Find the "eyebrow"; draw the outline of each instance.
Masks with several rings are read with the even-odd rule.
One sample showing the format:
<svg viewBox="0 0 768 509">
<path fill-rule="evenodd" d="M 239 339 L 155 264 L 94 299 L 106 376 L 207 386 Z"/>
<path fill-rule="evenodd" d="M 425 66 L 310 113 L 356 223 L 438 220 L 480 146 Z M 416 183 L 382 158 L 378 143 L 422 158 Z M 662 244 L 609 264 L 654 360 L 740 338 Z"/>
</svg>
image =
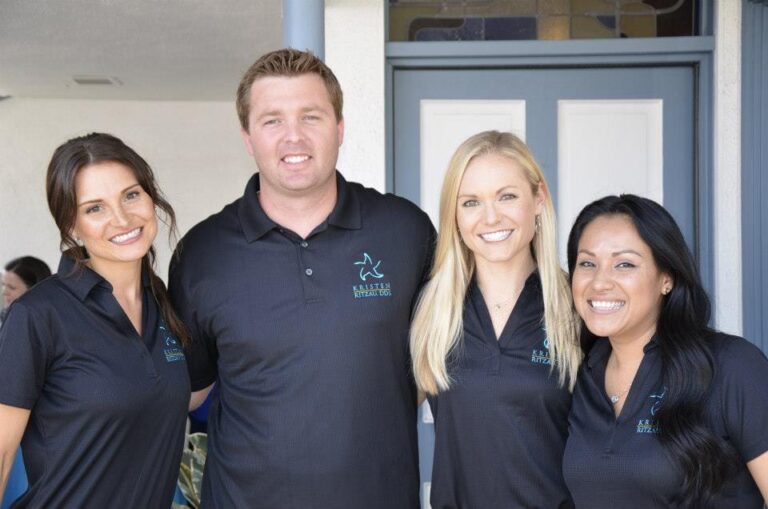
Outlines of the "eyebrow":
<svg viewBox="0 0 768 509">
<path fill-rule="evenodd" d="M 519 190 L 521 186 L 515 185 L 508 185 L 503 187 L 496 191 L 496 194 L 499 194 L 507 190 Z M 472 194 L 459 194 L 456 198 L 462 198 L 475 197 L 478 195 Z"/>
<path fill-rule="evenodd" d="M 96 198 L 98 199 L 89 200 L 78 203 L 78 207 L 85 205 L 100 202 L 103 200 L 100 198 Z M 129 186 L 124 189 L 119 193 L 122 194 L 137 186 L 141 186 L 140 185 L 137 181 L 137 183 Z"/>
<path fill-rule="evenodd" d="M 312 104 L 300 108 L 301 113 L 311 112 L 327 112 L 318 104 Z M 270 117 L 279 116 L 283 114 L 283 110 L 275 109 L 261 113 L 255 118 L 258 120 L 266 117 Z"/>
<path fill-rule="evenodd" d="M 623 254 L 633 254 L 639 257 L 644 257 L 640 253 L 634 250 L 630 249 L 623 250 L 617 251 L 610 253 L 614 257 L 619 256 Z M 592 252 L 585 249 L 581 249 L 577 252 L 580 254 L 585 254 L 589 256 L 597 256 Z"/>
</svg>

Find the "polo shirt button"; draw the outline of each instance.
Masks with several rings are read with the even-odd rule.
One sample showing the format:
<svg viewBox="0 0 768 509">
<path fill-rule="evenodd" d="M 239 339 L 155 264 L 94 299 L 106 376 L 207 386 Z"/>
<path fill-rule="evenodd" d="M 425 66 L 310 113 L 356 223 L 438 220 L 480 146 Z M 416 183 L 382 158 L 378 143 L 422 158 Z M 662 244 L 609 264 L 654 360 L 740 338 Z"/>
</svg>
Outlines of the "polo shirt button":
<svg viewBox="0 0 768 509">
<path fill-rule="evenodd" d="M 305 271 L 305 273 L 307 276 L 311 276 L 313 274 L 313 270 L 311 268 L 307 268 Z"/>
<path fill-rule="evenodd" d="M 306 241 L 302 241 L 300 245 L 302 246 L 300 247 L 307 248 L 308 246 L 308 242 Z"/>
</svg>

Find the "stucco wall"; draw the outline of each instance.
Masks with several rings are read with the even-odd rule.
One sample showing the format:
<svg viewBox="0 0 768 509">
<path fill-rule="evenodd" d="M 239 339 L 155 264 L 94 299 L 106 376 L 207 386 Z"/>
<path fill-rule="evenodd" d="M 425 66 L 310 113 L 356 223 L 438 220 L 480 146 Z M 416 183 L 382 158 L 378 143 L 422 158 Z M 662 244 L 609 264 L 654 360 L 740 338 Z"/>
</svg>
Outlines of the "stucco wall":
<svg viewBox="0 0 768 509">
<path fill-rule="evenodd" d="M 714 70 L 714 192 L 715 298 L 714 314 L 717 327 L 730 333 L 741 334 L 743 327 L 742 299 L 741 198 L 741 1 L 731 0 L 716 1 L 715 34 L 716 44 Z"/>
<path fill-rule="evenodd" d="M 345 177 L 381 191 L 385 190 L 385 94 L 384 11 L 386 3 L 379 0 L 326 0 L 325 24 L 326 44 L 325 50 L 326 62 L 337 76 L 344 91 L 345 140 L 341 150 L 338 167 Z"/>
<path fill-rule="evenodd" d="M 0 231 L 0 264 L 14 257 L 29 254 L 43 258 L 54 270 L 59 259 L 58 232 L 47 208 L 44 184 L 47 165 L 55 148 L 66 139 L 94 131 L 105 131 L 120 137 L 146 159 L 153 168 L 164 191 L 176 211 L 181 233 L 238 196 L 255 167 L 244 148 L 239 132 L 239 126 L 233 103 L 226 102 L 163 102 L 30 99 L 14 98 L 0 102 L 0 210 L 3 216 Z M 167 235 L 157 239 L 159 273 L 165 276 L 170 252 Z"/>
</svg>

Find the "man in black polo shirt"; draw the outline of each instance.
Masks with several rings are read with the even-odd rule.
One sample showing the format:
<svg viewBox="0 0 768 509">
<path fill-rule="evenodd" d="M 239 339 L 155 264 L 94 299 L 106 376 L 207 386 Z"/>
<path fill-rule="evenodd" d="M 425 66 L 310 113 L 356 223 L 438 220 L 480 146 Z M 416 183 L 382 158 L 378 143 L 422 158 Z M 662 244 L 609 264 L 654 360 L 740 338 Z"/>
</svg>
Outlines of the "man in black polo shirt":
<svg viewBox="0 0 768 509">
<path fill-rule="evenodd" d="M 205 396 L 213 383 L 218 384 L 209 419 L 209 447 L 203 487 L 204 508 L 418 508 L 418 465 L 416 435 L 416 395 L 410 372 L 407 337 L 411 309 L 429 267 L 434 231 L 426 215 L 410 202 L 348 182 L 334 169 L 344 132 L 341 89 L 332 71 L 313 55 L 293 50 L 281 50 L 262 56 L 245 74 L 238 90 L 237 104 L 244 141 L 259 170 L 249 181 L 242 197 L 193 228 L 182 241 L 178 260 L 171 266 L 170 289 L 176 308 L 189 327 L 194 343 L 186 352 L 195 400 Z"/>
</svg>

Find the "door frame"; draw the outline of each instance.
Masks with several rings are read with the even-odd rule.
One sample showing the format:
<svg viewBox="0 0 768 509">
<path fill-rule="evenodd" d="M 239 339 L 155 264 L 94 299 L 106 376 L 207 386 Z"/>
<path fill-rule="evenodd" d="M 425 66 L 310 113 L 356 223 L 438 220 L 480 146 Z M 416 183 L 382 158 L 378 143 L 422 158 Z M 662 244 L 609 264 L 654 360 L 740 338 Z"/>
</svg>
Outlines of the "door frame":
<svg viewBox="0 0 768 509">
<path fill-rule="evenodd" d="M 694 231 L 695 243 L 693 251 L 698 263 L 703 284 L 714 304 L 714 234 L 713 207 L 714 203 L 713 124 L 713 64 L 715 41 L 713 36 L 667 38 L 546 41 L 500 41 L 392 42 L 385 45 L 386 61 L 385 76 L 386 102 L 386 191 L 393 192 L 395 187 L 394 166 L 394 74 L 397 70 L 440 69 L 475 69 L 498 68 L 523 69 L 541 68 L 663 66 L 688 65 L 694 68 L 694 202 L 696 222 Z"/>
<path fill-rule="evenodd" d="M 768 50 L 765 46 L 765 39 L 768 35 L 768 5 L 742 0 L 742 109 L 741 138 L 742 266 L 743 335 L 748 339 L 762 348 L 764 352 L 768 352 L 768 271 L 765 262 L 768 258 L 768 206 L 761 201 L 768 193 L 768 179 L 763 175 L 768 166 L 768 151 L 762 148 L 762 142 L 768 134 L 768 76 L 764 73 L 768 66 Z"/>
</svg>

